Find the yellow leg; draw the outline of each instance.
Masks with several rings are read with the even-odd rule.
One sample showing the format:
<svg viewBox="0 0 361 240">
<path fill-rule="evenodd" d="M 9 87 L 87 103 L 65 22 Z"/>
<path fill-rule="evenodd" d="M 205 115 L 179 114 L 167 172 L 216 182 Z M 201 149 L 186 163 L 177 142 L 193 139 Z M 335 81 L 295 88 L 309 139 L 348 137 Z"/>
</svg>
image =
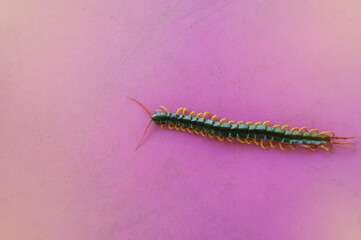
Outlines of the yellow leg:
<svg viewBox="0 0 361 240">
<path fill-rule="evenodd" d="M 198 113 L 196 116 L 197 118 L 202 117 L 203 117 L 203 114 L 202 113 Z"/>
<path fill-rule="evenodd" d="M 199 130 L 195 130 L 194 128 L 194 132 L 197 134 L 200 134 L 200 131 Z"/>
<path fill-rule="evenodd" d="M 227 137 L 226 140 L 230 142 L 233 142 L 233 138 Z"/>
<path fill-rule="evenodd" d="M 189 116 L 189 110 L 186 108 L 184 108 L 182 112 L 182 115 L 185 115 L 186 111 Z"/>
<path fill-rule="evenodd" d="M 251 144 L 252 143 L 252 139 L 245 139 L 245 141 L 247 144 Z"/>
<path fill-rule="evenodd" d="M 321 144 L 321 145 L 318 146 L 328 151 L 330 151 L 332 149 L 332 145 L 331 143 L 330 147 L 327 147 Z"/>
<path fill-rule="evenodd" d="M 222 118 L 220 121 L 220 123 L 225 122 L 227 122 L 227 119 L 226 118 Z"/>
<path fill-rule="evenodd" d="M 306 148 L 310 148 L 312 146 L 305 144 L 301 144 L 299 145 Z"/>
<path fill-rule="evenodd" d="M 193 133 L 194 131 L 194 129 L 188 128 L 187 127 L 187 131 L 190 133 Z"/>
<path fill-rule="evenodd" d="M 254 123 L 250 122 L 245 123 L 248 125 L 252 125 Z"/>
<path fill-rule="evenodd" d="M 206 137 L 207 135 L 207 133 L 205 133 L 202 131 L 200 132 L 203 137 Z"/>
<path fill-rule="evenodd" d="M 172 125 L 168 124 L 168 128 L 170 129 L 174 129 L 175 128 L 174 125 Z"/>
<path fill-rule="evenodd" d="M 208 135 L 212 140 L 215 136 L 216 135 L 209 133 L 208 133 Z"/>
<path fill-rule="evenodd" d="M 305 131 L 303 132 L 307 132 L 307 128 L 305 127 L 303 127 L 299 129 L 300 132 Z"/>
<path fill-rule="evenodd" d="M 316 150 L 318 147 L 318 145 L 314 146 L 315 147 L 310 146 L 310 148 L 311 150 L 316 151 Z"/>
<path fill-rule="evenodd" d="M 232 124 L 236 122 L 232 120 L 227 123 Z"/>
<path fill-rule="evenodd" d="M 266 126 L 271 126 L 270 121 L 266 121 L 262 124 Z"/>
<path fill-rule="evenodd" d="M 260 144 L 263 149 L 267 149 L 269 146 L 270 145 L 265 146 L 264 143 L 264 139 L 262 139 L 260 143 Z"/>
<path fill-rule="evenodd" d="M 312 132 L 318 133 L 318 129 L 312 129 L 308 132 L 310 133 L 314 133 Z"/>
<path fill-rule="evenodd" d="M 241 125 L 239 124 L 244 124 L 244 121 L 240 121 L 236 123 L 238 124 Z"/>
<path fill-rule="evenodd" d="M 184 131 L 188 130 L 187 129 L 186 127 L 182 126 L 181 125 L 181 130 Z"/>
<path fill-rule="evenodd" d="M 277 145 L 277 143 L 272 142 L 274 141 L 269 140 L 269 145 L 273 148 L 275 148 Z"/>
<path fill-rule="evenodd" d="M 162 108 L 168 113 L 170 112 L 165 108 L 166 107 L 161 106 L 159 107 Z"/>
<path fill-rule="evenodd" d="M 211 118 L 212 117 L 210 113 L 209 112 L 205 112 L 203 115 L 205 119 L 208 114 L 209 118 Z"/>
<path fill-rule="evenodd" d="M 253 139 L 253 141 L 256 145 L 260 145 L 260 142 L 257 141 L 257 139 Z"/>
<path fill-rule="evenodd" d="M 278 125 L 275 125 L 272 127 L 276 128 L 280 128 L 282 126 Z"/>
<path fill-rule="evenodd" d="M 245 140 L 240 139 L 242 138 L 237 138 L 238 141 L 242 143 L 246 143 Z"/>
<path fill-rule="evenodd" d="M 289 130 L 289 125 L 286 125 L 282 126 L 282 129 L 287 130 Z"/>
<path fill-rule="evenodd" d="M 257 122 L 253 125 L 257 126 L 258 125 L 262 125 L 262 122 Z"/>
<path fill-rule="evenodd" d="M 278 143 L 280 148 L 282 149 L 280 150 L 286 150 L 288 146 L 287 144 L 285 145 L 281 144 L 283 143 Z"/>
<path fill-rule="evenodd" d="M 215 116 L 212 116 L 211 120 L 214 121 L 215 118 L 218 122 L 219 120 L 219 119 L 217 115 L 213 115 Z"/>
<path fill-rule="evenodd" d="M 195 118 L 196 114 L 194 111 L 193 111 L 188 115 L 190 116 L 194 116 Z"/>
<path fill-rule="evenodd" d="M 176 130 L 180 130 L 181 129 L 180 126 L 174 125 L 176 126 L 174 126 Z"/>
<path fill-rule="evenodd" d="M 222 141 L 226 138 L 219 136 L 217 136 L 217 137 L 219 141 Z"/>
<path fill-rule="evenodd" d="M 179 112 L 183 110 L 183 108 L 178 108 L 178 111 L 177 109 L 176 114 L 180 115 L 179 114 Z"/>
<path fill-rule="evenodd" d="M 335 135 L 335 133 L 331 131 L 323 131 L 325 132 L 321 132 L 320 135 L 324 135 L 328 133 L 332 134 L 333 138 Z"/>
<path fill-rule="evenodd" d="M 296 149 L 296 145 L 290 144 L 288 144 L 289 147 L 294 150 Z"/>
<path fill-rule="evenodd" d="M 296 131 L 300 128 L 297 127 L 295 127 L 290 130 L 292 131 Z"/>
</svg>

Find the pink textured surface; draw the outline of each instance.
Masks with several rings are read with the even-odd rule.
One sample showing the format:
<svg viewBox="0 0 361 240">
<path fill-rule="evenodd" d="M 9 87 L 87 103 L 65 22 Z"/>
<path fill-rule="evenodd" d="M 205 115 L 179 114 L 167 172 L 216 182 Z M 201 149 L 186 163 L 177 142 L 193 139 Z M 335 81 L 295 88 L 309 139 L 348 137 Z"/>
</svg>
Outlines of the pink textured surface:
<svg viewBox="0 0 361 240">
<path fill-rule="evenodd" d="M 332 152 L 299 149 L 295 151 L 264 150 L 254 145 L 221 142 L 196 135 L 151 126 L 140 149 L 134 150 L 149 119 L 145 111 L 125 96 L 136 97 L 154 112 L 161 104 L 173 111 L 182 106 L 198 112 L 208 111 L 230 120 L 261 121 L 334 131 L 341 136 L 360 135 L 361 111 L 361 7 L 359 1 L 211 1 L 207 0 L 177 1 L 162 0 L 156 1 L 45 1 L 35 0 L 30 2 L 5 0 L 0 9 L 0 231 L 0 240 L 85 239 L 294 239 L 361 239 L 361 175 L 360 146 L 336 146 Z"/>
</svg>

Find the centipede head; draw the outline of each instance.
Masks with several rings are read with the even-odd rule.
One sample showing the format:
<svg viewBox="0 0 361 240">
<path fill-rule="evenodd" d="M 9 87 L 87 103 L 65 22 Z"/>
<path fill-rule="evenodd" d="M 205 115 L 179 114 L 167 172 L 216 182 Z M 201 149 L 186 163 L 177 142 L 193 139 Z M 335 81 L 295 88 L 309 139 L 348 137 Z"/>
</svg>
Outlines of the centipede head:
<svg viewBox="0 0 361 240">
<path fill-rule="evenodd" d="M 141 103 L 137 100 L 128 96 L 126 96 L 130 99 L 134 101 L 140 105 L 147 111 L 150 116 L 151 117 L 149 122 L 146 128 L 140 141 L 138 144 L 137 148 L 136 146 L 136 151 L 139 148 L 142 141 L 152 121 L 152 115 L 150 111 Z"/>
</svg>

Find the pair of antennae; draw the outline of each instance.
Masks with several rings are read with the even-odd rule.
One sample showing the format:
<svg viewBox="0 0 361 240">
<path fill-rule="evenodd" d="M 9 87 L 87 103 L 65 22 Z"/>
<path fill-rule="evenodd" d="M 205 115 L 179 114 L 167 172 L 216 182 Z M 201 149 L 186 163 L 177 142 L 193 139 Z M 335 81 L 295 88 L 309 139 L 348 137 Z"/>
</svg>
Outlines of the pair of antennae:
<svg viewBox="0 0 361 240">
<path fill-rule="evenodd" d="M 140 105 L 147 111 L 150 116 L 151 118 L 152 116 L 152 115 L 150 111 L 141 103 L 137 100 L 128 96 L 126 96 L 130 99 L 134 101 Z M 138 147 L 137 145 L 136 150 L 138 149 L 148 129 L 152 121 L 152 117 L 150 120 L 150 121 L 147 126 L 139 143 L 138 142 Z"/>
</svg>

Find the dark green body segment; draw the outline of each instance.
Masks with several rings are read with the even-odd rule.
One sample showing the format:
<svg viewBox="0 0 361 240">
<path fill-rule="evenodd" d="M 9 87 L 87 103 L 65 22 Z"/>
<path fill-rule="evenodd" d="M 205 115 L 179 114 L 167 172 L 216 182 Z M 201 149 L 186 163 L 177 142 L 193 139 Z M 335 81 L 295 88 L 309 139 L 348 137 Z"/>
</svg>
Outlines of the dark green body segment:
<svg viewBox="0 0 361 240">
<path fill-rule="evenodd" d="M 152 115 L 152 119 L 154 123 L 159 125 L 168 124 L 189 128 L 213 134 L 217 136 L 248 139 L 254 138 L 257 139 L 265 139 L 278 142 L 294 144 L 310 144 L 317 145 L 330 143 L 330 137 L 326 135 L 321 135 L 317 133 L 314 133 L 286 130 L 263 125 L 252 125 L 231 123 L 225 122 L 221 123 L 217 121 L 213 121 L 209 119 L 200 118 L 170 113 L 158 112 Z"/>
</svg>

